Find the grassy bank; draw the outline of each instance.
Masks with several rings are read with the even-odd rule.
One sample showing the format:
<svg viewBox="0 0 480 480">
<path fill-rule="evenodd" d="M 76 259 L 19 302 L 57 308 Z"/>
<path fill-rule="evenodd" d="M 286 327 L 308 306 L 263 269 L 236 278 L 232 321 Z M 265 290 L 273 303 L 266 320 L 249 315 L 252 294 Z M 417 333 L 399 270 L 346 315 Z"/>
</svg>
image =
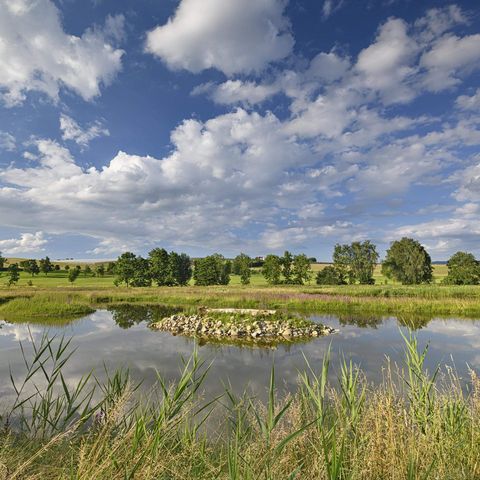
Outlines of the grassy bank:
<svg viewBox="0 0 480 480">
<path fill-rule="evenodd" d="M 28 297 L 20 297 L 14 298 L 0 305 L 0 318 L 4 318 L 8 320 L 39 320 L 59 318 L 57 319 L 73 318 L 93 313 L 95 309 L 84 301 L 79 301 L 72 298 L 63 297 L 56 295 L 42 294 L 44 295 L 36 295 Z"/>
<path fill-rule="evenodd" d="M 167 386 L 160 375 L 157 387 L 148 398 L 136 395 L 126 372 L 117 372 L 105 383 L 95 386 L 88 375 L 72 386 L 62 375 L 64 360 L 69 358 L 69 344 L 44 338 L 36 348 L 35 359 L 26 359 L 25 384 L 17 380 L 17 398 L 2 418 L 5 428 L 0 429 L 0 478 L 17 479 L 209 479 L 254 480 L 301 479 L 398 480 L 429 479 L 472 480 L 480 478 L 480 383 L 473 373 L 470 393 L 463 392 L 455 375 L 446 375 L 441 382 L 436 372 L 427 372 L 423 364 L 426 352 L 418 351 L 415 338 L 410 336 L 405 343 L 405 361 L 400 370 L 392 370 L 387 363 L 383 384 L 374 387 L 367 383 L 362 372 L 349 362 L 331 366 L 328 353 L 316 372 L 305 364 L 305 371 L 300 373 L 297 391 L 287 397 L 276 390 L 273 369 L 266 403 L 260 403 L 246 393 L 239 397 L 227 389 L 221 397 L 209 401 L 201 399 L 202 383 L 209 369 L 194 356 L 186 365 L 180 378 L 174 385 Z M 44 385 L 30 398 L 28 391 L 30 373 L 43 364 Z M 328 372 L 331 367 L 338 371 L 338 384 L 329 384 Z M 100 400 L 93 400 L 95 387 Z"/>
<path fill-rule="evenodd" d="M 147 304 L 162 304 L 174 306 L 195 307 L 200 306 L 217 307 L 291 309 L 308 313 L 325 313 L 351 315 L 368 315 L 421 316 L 425 317 L 442 316 L 480 317 L 480 286 L 441 286 L 437 285 L 415 286 L 362 286 L 358 285 L 329 287 L 309 286 L 281 286 L 275 287 L 230 285 L 214 287 L 161 287 L 153 288 L 69 287 L 46 288 L 30 287 L 16 287 L 0 289 L 0 316 L 11 308 L 16 314 L 35 317 L 36 313 L 46 312 L 60 313 L 62 309 L 70 310 L 95 308 L 112 304 L 126 303 Z M 14 298 L 30 298 L 32 301 L 19 301 L 12 304 Z"/>
</svg>

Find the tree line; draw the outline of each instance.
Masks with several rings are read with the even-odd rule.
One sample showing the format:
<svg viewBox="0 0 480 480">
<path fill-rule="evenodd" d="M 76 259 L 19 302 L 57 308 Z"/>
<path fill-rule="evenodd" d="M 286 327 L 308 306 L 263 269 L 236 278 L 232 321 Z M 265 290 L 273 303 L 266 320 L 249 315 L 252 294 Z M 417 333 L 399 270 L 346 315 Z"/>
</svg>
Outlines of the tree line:
<svg viewBox="0 0 480 480">
<path fill-rule="evenodd" d="M 67 263 L 64 268 L 68 273 L 67 278 L 72 284 L 81 274 L 98 276 L 115 275 L 114 285 L 126 284 L 127 286 L 144 287 L 153 285 L 164 286 L 179 286 L 188 285 L 193 277 L 195 285 L 204 286 L 229 284 L 231 274 L 238 275 L 242 284 L 248 285 L 253 271 L 261 273 L 269 284 L 301 285 L 309 282 L 312 276 L 311 263 L 317 260 L 304 254 L 295 255 L 286 250 L 282 256 L 270 254 L 264 258 L 258 257 L 252 258 L 241 252 L 232 261 L 217 253 L 206 257 L 192 260 L 186 253 L 168 252 L 163 248 L 155 248 L 149 252 L 147 259 L 130 252 L 125 252 L 114 262 L 98 264 L 93 271 L 90 265 L 70 267 Z M 379 255 L 375 244 L 367 240 L 362 242 L 353 242 L 349 244 L 335 244 L 332 256 L 333 262 L 318 272 L 316 276 L 316 283 L 320 285 L 374 284 L 374 271 L 379 261 Z M 415 239 L 405 237 L 399 240 L 392 242 L 381 265 L 381 272 L 385 277 L 407 285 L 430 283 L 433 279 L 433 270 L 431 258 L 425 248 Z M 480 283 L 480 263 L 472 253 L 458 251 L 447 262 L 448 273 L 441 283 L 449 285 L 476 285 Z M 47 276 L 50 272 L 60 270 L 60 265 L 52 263 L 48 256 L 39 260 L 31 259 L 8 265 L 8 285 L 18 283 L 22 269 L 33 277 L 41 273 Z M 0 270 L 4 270 L 6 259 L 0 254 Z"/>
</svg>

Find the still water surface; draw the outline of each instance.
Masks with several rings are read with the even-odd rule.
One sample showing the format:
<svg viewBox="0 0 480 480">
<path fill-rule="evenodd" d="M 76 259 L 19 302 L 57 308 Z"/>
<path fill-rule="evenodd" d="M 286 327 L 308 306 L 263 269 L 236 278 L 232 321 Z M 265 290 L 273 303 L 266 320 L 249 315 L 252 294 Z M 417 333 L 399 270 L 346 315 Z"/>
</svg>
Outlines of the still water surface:
<svg viewBox="0 0 480 480">
<path fill-rule="evenodd" d="M 16 374 L 21 372 L 23 362 L 18 342 L 29 343 L 29 330 L 35 340 L 39 340 L 44 332 L 73 338 L 72 343 L 77 349 L 64 372 L 69 381 L 73 384 L 84 374 L 93 368 L 101 378 L 104 364 L 111 370 L 121 367 L 128 368 L 134 381 L 143 381 L 143 387 L 148 389 L 155 381 L 157 371 L 169 381 L 178 378 L 181 365 L 181 357 L 189 357 L 196 345 L 193 339 L 150 330 L 145 320 L 148 316 L 143 309 L 129 315 L 119 315 L 111 311 L 101 310 L 61 327 L 48 327 L 37 324 L 23 324 L 0 321 L 0 399 L 3 404 L 10 396 L 9 368 Z M 215 395 L 223 391 L 223 384 L 229 383 L 238 394 L 247 388 L 260 397 L 264 396 L 272 365 L 275 364 L 278 385 L 288 391 L 295 388 L 299 371 L 305 368 L 305 356 L 314 369 L 320 369 L 323 356 L 331 344 L 332 379 L 338 374 L 338 360 L 344 356 L 360 365 L 370 381 L 375 382 L 380 381 L 386 356 L 393 362 L 401 361 L 404 349 L 400 329 L 405 330 L 394 318 L 377 318 L 363 319 L 313 315 L 313 319 L 337 328 L 339 332 L 335 335 L 315 339 L 307 343 L 277 346 L 276 350 L 206 344 L 198 347 L 201 358 L 213 364 L 205 384 L 207 395 Z M 455 365 L 459 374 L 464 380 L 468 381 L 468 366 L 480 373 L 480 320 L 452 319 L 433 319 L 424 323 L 416 332 L 420 347 L 430 344 L 427 365 L 430 369 L 439 364 Z"/>
</svg>

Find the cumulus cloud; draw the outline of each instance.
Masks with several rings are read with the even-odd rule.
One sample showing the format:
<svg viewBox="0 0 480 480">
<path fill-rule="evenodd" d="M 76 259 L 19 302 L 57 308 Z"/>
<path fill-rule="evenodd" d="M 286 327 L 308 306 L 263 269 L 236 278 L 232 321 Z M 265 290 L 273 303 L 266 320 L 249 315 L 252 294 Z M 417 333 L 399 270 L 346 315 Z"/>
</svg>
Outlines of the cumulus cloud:
<svg viewBox="0 0 480 480">
<path fill-rule="evenodd" d="M 448 35 L 441 38 L 435 42 L 431 49 L 422 55 L 420 65 L 428 71 L 423 82 L 427 89 L 436 92 L 452 87 L 460 83 L 460 78 L 466 74 L 480 68 L 480 34 L 476 34 L 463 37 L 459 37 L 454 35 Z"/>
<path fill-rule="evenodd" d="M 294 41 L 289 29 L 289 20 L 283 15 L 286 4 L 285 0 L 182 0 L 173 17 L 164 25 L 159 26 L 147 33 L 146 50 L 164 61 L 168 67 L 175 70 L 185 69 L 195 73 L 211 68 L 218 69 L 227 75 L 260 71 L 269 63 L 285 58 L 292 50 Z"/>
<path fill-rule="evenodd" d="M 64 31 L 61 23 L 59 11 L 51 0 L 2 0 L 0 4 L 0 97 L 8 107 L 23 102 L 28 91 L 40 91 L 54 100 L 58 99 L 60 89 L 64 87 L 75 92 L 87 101 L 99 95 L 101 85 L 108 85 L 120 69 L 123 51 L 114 47 L 115 41 L 119 37 L 123 23 L 123 17 L 112 17 L 107 19 L 106 28 L 88 28 L 81 37 L 69 34 Z"/>
<path fill-rule="evenodd" d="M 13 151 L 15 150 L 16 146 L 16 141 L 15 137 L 7 132 L 0 131 L 0 150 Z"/>
<path fill-rule="evenodd" d="M 240 110 L 220 116 L 203 123 L 196 120 L 186 120 L 172 132 L 173 153 L 162 159 L 130 155 L 121 151 L 102 169 L 91 168 L 84 170 L 76 164 L 69 151 L 52 140 L 38 140 L 35 144 L 37 152 L 31 155 L 34 166 L 23 168 L 11 167 L 0 172 L 0 178 L 7 186 L 0 189 L 0 217 L 4 223 L 20 228 L 24 225 L 33 223 L 52 233 L 73 232 L 94 236 L 103 242 L 99 248 L 143 241 L 147 238 L 172 242 L 215 242 L 233 243 L 236 230 L 256 222 L 274 220 L 280 208 L 275 192 L 292 179 L 290 171 L 316 161 L 307 147 L 292 140 L 282 132 L 280 121 L 272 114 L 261 115 Z"/>
<path fill-rule="evenodd" d="M 386 103 L 410 101 L 415 95 L 409 81 L 415 72 L 414 61 L 418 47 L 415 41 L 408 35 L 406 23 L 400 19 L 389 19 L 380 29 L 376 41 L 371 45 L 360 52 L 356 66 L 364 86 L 378 92 Z"/>
<path fill-rule="evenodd" d="M 0 250 L 3 254 L 12 255 L 40 252 L 44 250 L 44 246 L 48 243 L 48 240 L 44 238 L 44 233 L 40 231 L 33 234 L 31 233 L 22 233 L 20 238 L 16 238 L 0 240 Z"/>
<path fill-rule="evenodd" d="M 103 126 L 101 122 L 96 121 L 85 128 L 81 128 L 79 124 L 72 118 L 65 114 L 61 114 L 60 119 L 60 128 L 62 132 L 62 136 L 63 140 L 68 140 L 73 141 L 85 149 L 93 139 L 103 136 L 109 136 L 110 134 L 109 130 Z"/>
<path fill-rule="evenodd" d="M 460 95 L 456 100 L 456 106 L 461 109 L 466 110 L 480 110 L 480 88 L 476 90 L 475 94 L 471 96 L 465 95 Z"/>
</svg>

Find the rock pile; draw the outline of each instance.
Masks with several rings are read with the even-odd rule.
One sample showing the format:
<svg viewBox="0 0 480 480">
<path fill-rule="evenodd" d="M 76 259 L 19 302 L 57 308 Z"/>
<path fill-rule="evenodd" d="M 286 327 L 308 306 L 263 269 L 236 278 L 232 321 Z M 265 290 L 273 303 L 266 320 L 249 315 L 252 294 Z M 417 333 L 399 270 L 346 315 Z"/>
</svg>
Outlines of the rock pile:
<svg viewBox="0 0 480 480">
<path fill-rule="evenodd" d="M 175 335 L 179 334 L 190 336 L 236 339 L 269 340 L 280 340 L 285 339 L 290 340 L 328 335 L 334 333 L 335 329 L 319 324 L 305 322 L 300 327 L 294 319 L 269 320 L 265 319 L 259 320 L 243 320 L 233 317 L 228 321 L 222 321 L 212 317 L 195 314 L 191 315 L 175 314 L 151 325 L 153 329 L 168 331 Z"/>
</svg>

